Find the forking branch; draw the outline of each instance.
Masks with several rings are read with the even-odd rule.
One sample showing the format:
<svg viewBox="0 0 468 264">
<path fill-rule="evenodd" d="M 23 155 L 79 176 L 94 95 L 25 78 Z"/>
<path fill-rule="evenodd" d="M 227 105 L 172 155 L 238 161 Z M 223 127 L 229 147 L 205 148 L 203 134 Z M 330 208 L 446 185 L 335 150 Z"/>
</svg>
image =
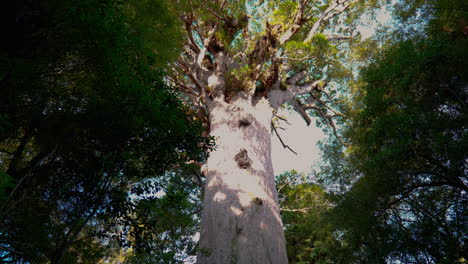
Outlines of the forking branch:
<svg viewBox="0 0 468 264">
<path fill-rule="evenodd" d="M 357 0 L 341 0 L 331 1 L 324 6 L 305 0 L 298 0 L 288 22 L 278 23 L 268 18 L 263 21 L 259 31 L 250 25 L 262 17 L 250 12 L 237 16 L 224 10 L 238 4 L 234 1 L 217 1 L 208 7 L 189 5 L 186 10 L 178 11 L 179 16 L 183 22 L 185 33 L 185 52 L 177 64 L 175 72 L 184 76 L 171 77 L 171 81 L 177 86 L 178 90 L 208 107 L 215 100 L 228 102 L 226 93 L 227 85 L 241 86 L 243 81 L 249 88 L 234 87 L 234 89 L 248 91 L 249 96 L 267 97 L 275 109 L 286 103 L 291 104 L 309 126 L 311 122 L 308 110 L 314 110 L 331 129 L 338 139 L 337 128 L 332 118 L 345 116 L 330 106 L 328 100 L 323 100 L 317 94 L 324 92 L 329 80 L 324 77 L 314 81 L 315 76 L 326 76 L 314 72 L 313 67 L 303 66 L 303 70 L 298 70 L 298 65 L 315 63 L 324 56 L 304 52 L 304 56 L 288 57 L 284 46 L 293 39 L 308 45 L 317 34 L 323 33 L 330 20 L 346 12 Z M 331 42 L 335 40 L 344 41 L 351 39 L 352 35 L 337 35 L 332 33 L 323 35 Z M 240 78 L 234 82 L 227 84 L 226 78 Z M 198 12 L 203 12 L 205 18 L 193 15 Z M 243 76 L 237 76 L 240 69 L 246 70 Z M 337 60 L 325 54 L 326 60 Z M 303 101 L 306 96 L 311 99 Z M 327 111 L 334 113 L 328 116 Z"/>
</svg>

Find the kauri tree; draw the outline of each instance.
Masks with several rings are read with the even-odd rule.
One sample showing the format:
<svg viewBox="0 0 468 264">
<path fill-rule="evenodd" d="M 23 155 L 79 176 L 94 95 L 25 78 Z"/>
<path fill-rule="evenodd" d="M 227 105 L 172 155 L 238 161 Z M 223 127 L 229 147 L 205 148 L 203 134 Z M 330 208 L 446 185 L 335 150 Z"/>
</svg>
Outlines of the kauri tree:
<svg viewBox="0 0 468 264">
<path fill-rule="evenodd" d="M 197 258 L 199 263 L 288 263 L 271 157 L 272 120 L 278 108 L 287 104 L 292 107 L 310 124 L 309 114 L 316 114 L 335 132 L 334 118 L 341 118 L 344 114 L 330 107 L 337 104 L 337 98 L 330 94 L 337 88 L 340 81 L 351 78 L 351 74 L 340 62 L 344 57 L 344 51 L 351 46 L 347 44 L 360 38 L 353 32 L 355 19 L 365 10 L 370 10 L 373 4 L 369 1 L 335 0 L 331 1 L 241 1 L 217 0 L 211 1 L 179 0 L 174 8 L 182 22 L 184 33 L 184 51 L 174 68 L 170 80 L 190 103 L 199 120 L 204 122 L 207 133 L 215 138 L 217 146 L 201 169 L 206 177 L 201 233 Z"/>
</svg>

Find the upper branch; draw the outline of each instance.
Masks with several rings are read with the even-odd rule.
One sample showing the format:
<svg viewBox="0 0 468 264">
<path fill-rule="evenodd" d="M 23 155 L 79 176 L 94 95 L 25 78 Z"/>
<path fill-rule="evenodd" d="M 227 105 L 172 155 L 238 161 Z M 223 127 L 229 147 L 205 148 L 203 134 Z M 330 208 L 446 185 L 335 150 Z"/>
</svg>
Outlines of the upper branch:
<svg viewBox="0 0 468 264">
<path fill-rule="evenodd" d="M 294 21 L 292 26 L 285 32 L 282 35 L 279 39 L 280 45 L 284 44 L 285 43 L 290 40 L 292 36 L 297 33 L 306 20 L 304 16 L 305 7 L 309 1 L 307 0 L 303 0 L 299 1 L 299 7 L 294 18 Z"/>
<path fill-rule="evenodd" d="M 196 54 L 200 53 L 200 49 L 201 49 L 195 40 L 193 36 L 193 19 L 191 18 L 186 17 L 183 15 L 179 15 L 179 16 L 184 23 L 185 25 L 185 30 L 187 34 L 188 41 L 189 41 L 188 45 Z"/>
<path fill-rule="evenodd" d="M 272 90 L 269 95 L 269 100 L 273 107 L 278 107 L 287 102 L 288 102 L 297 96 L 303 94 L 307 94 L 315 90 L 322 90 L 326 82 L 320 81 L 316 81 L 299 84 L 306 76 L 306 71 L 301 71 L 286 79 L 286 83 L 287 89 L 283 90 L 279 89 Z"/>
<path fill-rule="evenodd" d="M 288 88 L 289 91 L 290 89 L 290 93 L 291 99 L 297 96 L 297 95 L 306 94 L 311 92 L 315 90 L 322 90 L 324 86 L 327 84 L 323 81 L 317 80 L 319 81 L 308 82 L 301 85 L 298 85 L 296 81 L 292 83 L 288 81 L 292 81 L 289 79 L 297 79 L 294 76 L 287 80 Z M 301 76 L 305 75 L 306 74 L 301 74 Z M 299 80 L 301 80 L 305 77 L 303 77 Z"/>
<path fill-rule="evenodd" d="M 313 25 L 309 31 L 304 41 L 308 42 L 318 33 L 319 33 L 320 26 L 325 22 L 334 17 L 342 13 L 350 7 L 352 3 L 353 3 L 359 0 L 347 0 L 341 1 L 337 0 L 332 4 L 323 12 L 319 18 Z"/>
<path fill-rule="evenodd" d="M 214 25 L 210 30 L 208 33 L 208 36 L 203 39 L 203 46 L 199 53 L 197 58 L 197 62 L 198 66 L 204 69 L 203 62 L 204 57 L 205 59 L 206 52 L 216 31 L 218 26 L 219 25 Z"/>
</svg>

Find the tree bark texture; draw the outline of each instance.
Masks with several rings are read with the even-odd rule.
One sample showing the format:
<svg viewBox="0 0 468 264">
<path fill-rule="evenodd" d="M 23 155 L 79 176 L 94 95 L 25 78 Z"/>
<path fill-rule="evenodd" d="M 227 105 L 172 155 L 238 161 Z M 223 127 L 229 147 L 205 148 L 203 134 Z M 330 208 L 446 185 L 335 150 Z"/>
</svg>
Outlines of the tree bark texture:
<svg viewBox="0 0 468 264">
<path fill-rule="evenodd" d="M 227 103 L 221 100 L 215 101 L 209 113 L 211 135 L 216 138 L 217 148 L 211 153 L 205 169 L 207 179 L 205 188 L 204 207 L 197 260 L 201 264 L 229 263 L 250 264 L 283 264 L 287 262 L 284 233 L 279 208 L 271 157 L 271 121 L 273 110 L 266 98 L 255 100 L 250 97 L 246 96 Z"/>
<path fill-rule="evenodd" d="M 284 233 L 280 215 L 271 158 L 271 137 L 272 119 L 279 107 L 288 103 L 301 115 L 308 125 L 312 123 L 308 111 L 314 111 L 336 132 L 332 118 L 344 115 L 327 105 L 333 103 L 331 99 L 320 99 L 320 94 L 327 94 L 325 90 L 328 82 L 328 68 L 321 65 L 329 56 L 325 48 L 324 54 L 309 54 L 315 41 L 323 41 L 325 28 L 335 25 L 329 22 L 353 6 L 358 0 L 330 1 L 324 5 L 317 5 L 315 1 L 299 0 L 287 23 L 279 22 L 270 19 L 277 8 L 283 8 L 281 3 L 256 9 L 249 8 L 241 1 L 222 1 L 209 2 L 213 5 L 197 5 L 189 0 L 182 11 L 179 6 L 175 9 L 184 26 L 185 34 L 184 51 L 175 65 L 169 78 L 179 92 L 183 94 L 199 120 L 203 122 L 208 133 L 215 138 L 217 146 L 202 169 L 206 177 L 204 207 L 197 260 L 199 264 L 214 264 L 237 263 L 244 264 L 287 263 Z M 291 41 L 297 43 L 289 47 L 285 44 Z M 263 12 L 269 7 L 270 16 Z M 254 22 L 248 22 L 255 17 Z"/>
</svg>

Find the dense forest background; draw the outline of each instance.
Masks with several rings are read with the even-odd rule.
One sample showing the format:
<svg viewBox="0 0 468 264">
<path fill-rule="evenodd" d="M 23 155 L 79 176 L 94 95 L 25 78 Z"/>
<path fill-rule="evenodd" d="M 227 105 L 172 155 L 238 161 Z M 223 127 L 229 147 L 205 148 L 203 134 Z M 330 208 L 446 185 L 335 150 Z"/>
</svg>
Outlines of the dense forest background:
<svg viewBox="0 0 468 264">
<path fill-rule="evenodd" d="M 168 65 L 176 59 L 181 51 L 180 23 L 172 10 L 171 1 L 92 1 L 19 0 L 14 3 L 15 20 L 0 49 L 0 261 L 4 263 L 180 263 L 191 260 L 197 251 L 194 235 L 198 232 L 204 179 L 195 164 L 204 161 L 216 143 L 204 134 L 202 125 L 182 96 L 174 91 L 165 79 Z M 345 118 L 338 124 L 337 131 L 325 128 L 331 136 L 321 143 L 323 162 L 313 175 L 301 175 L 293 171 L 276 176 L 290 263 L 468 263 L 468 194 L 466 120 L 468 73 L 468 6 L 464 0 L 406 0 L 391 3 L 395 26 L 380 29 L 369 39 L 349 46 L 350 61 L 357 74 L 346 83 L 348 101 L 340 104 L 340 112 Z"/>
</svg>

